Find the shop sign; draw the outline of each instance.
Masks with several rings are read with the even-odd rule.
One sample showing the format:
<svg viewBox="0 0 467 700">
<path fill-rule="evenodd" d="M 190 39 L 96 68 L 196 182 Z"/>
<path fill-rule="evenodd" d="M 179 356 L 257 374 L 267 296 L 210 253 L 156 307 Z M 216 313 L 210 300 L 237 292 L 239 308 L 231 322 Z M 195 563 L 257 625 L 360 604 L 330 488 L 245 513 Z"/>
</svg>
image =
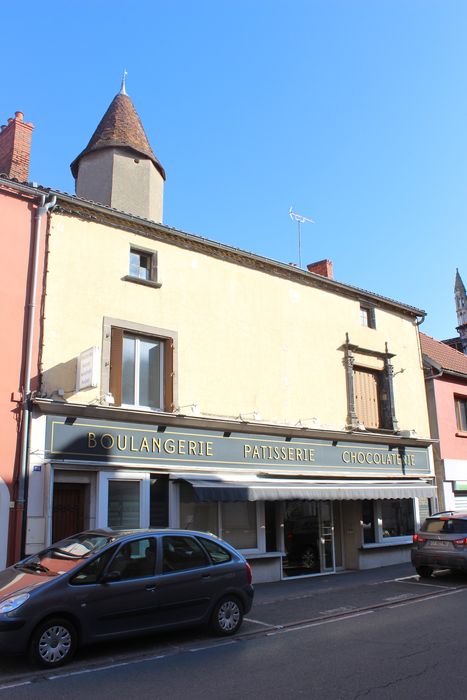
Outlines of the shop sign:
<svg viewBox="0 0 467 700">
<path fill-rule="evenodd" d="M 144 425 L 102 421 L 48 416 L 47 421 L 46 458 L 102 461 L 106 463 L 121 462 L 142 465 L 173 465 L 188 466 L 195 470 L 215 467 L 217 471 L 224 469 L 248 468 L 269 473 L 294 472 L 304 474 L 348 473 L 366 475 L 430 475 L 430 466 L 427 449 L 391 445 L 264 435 L 265 436 L 202 430 L 190 430 L 186 428 Z"/>
</svg>

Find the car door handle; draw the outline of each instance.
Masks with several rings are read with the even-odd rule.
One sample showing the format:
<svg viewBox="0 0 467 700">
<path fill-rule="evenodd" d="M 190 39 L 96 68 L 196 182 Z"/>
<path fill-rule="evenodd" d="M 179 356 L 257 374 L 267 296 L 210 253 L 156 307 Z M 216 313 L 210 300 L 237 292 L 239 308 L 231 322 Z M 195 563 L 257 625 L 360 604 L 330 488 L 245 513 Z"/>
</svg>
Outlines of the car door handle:
<svg viewBox="0 0 467 700">
<path fill-rule="evenodd" d="M 209 574 L 202 574 L 201 578 L 206 579 L 211 578 L 211 575 Z"/>
<path fill-rule="evenodd" d="M 144 588 L 148 591 L 154 591 L 156 588 L 156 584 L 149 584 Z"/>
</svg>

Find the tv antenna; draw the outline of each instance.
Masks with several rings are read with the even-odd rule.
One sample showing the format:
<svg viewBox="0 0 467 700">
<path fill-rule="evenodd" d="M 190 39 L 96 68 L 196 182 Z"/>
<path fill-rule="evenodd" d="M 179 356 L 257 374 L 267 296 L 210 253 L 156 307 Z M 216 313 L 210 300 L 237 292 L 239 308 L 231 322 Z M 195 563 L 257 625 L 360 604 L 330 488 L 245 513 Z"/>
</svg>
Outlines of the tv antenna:
<svg viewBox="0 0 467 700">
<path fill-rule="evenodd" d="M 310 218 L 308 218 L 293 211 L 292 205 L 289 210 L 289 215 L 291 219 L 296 221 L 298 230 L 298 265 L 301 269 L 301 224 L 306 222 L 315 223 L 315 221 Z"/>
</svg>

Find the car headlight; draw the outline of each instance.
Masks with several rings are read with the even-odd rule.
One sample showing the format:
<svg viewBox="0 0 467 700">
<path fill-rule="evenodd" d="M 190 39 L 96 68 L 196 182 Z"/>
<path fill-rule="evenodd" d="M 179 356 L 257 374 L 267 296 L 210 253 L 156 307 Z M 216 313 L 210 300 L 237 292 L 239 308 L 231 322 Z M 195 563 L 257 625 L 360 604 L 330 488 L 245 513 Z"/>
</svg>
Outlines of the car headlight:
<svg viewBox="0 0 467 700">
<path fill-rule="evenodd" d="M 10 597 L 0 603 L 0 614 L 8 613 L 18 608 L 27 601 L 30 596 L 29 592 L 16 595 Z"/>
</svg>

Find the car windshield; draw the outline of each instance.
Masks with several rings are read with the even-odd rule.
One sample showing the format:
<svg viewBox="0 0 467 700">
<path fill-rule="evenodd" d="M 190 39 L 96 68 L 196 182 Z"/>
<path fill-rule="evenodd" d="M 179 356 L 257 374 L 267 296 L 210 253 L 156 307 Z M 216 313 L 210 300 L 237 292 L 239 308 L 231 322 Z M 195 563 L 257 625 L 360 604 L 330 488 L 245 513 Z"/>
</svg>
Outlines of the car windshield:
<svg viewBox="0 0 467 700">
<path fill-rule="evenodd" d="M 455 518 L 443 517 L 439 518 L 427 519 L 424 523 L 421 529 L 424 532 L 444 534 L 462 534 L 467 533 L 467 520 Z"/>
<path fill-rule="evenodd" d="M 80 564 L 91 555 L 94 554 L 116 539 L 116 535 L 111 534 L 89 533 L 81 533 L 81 534 L 59 541 L 49 548 L 22 561 L 15 565 L 17 568 L 44 575 L 53 576 L 65 573 Z"/>
</svg>

